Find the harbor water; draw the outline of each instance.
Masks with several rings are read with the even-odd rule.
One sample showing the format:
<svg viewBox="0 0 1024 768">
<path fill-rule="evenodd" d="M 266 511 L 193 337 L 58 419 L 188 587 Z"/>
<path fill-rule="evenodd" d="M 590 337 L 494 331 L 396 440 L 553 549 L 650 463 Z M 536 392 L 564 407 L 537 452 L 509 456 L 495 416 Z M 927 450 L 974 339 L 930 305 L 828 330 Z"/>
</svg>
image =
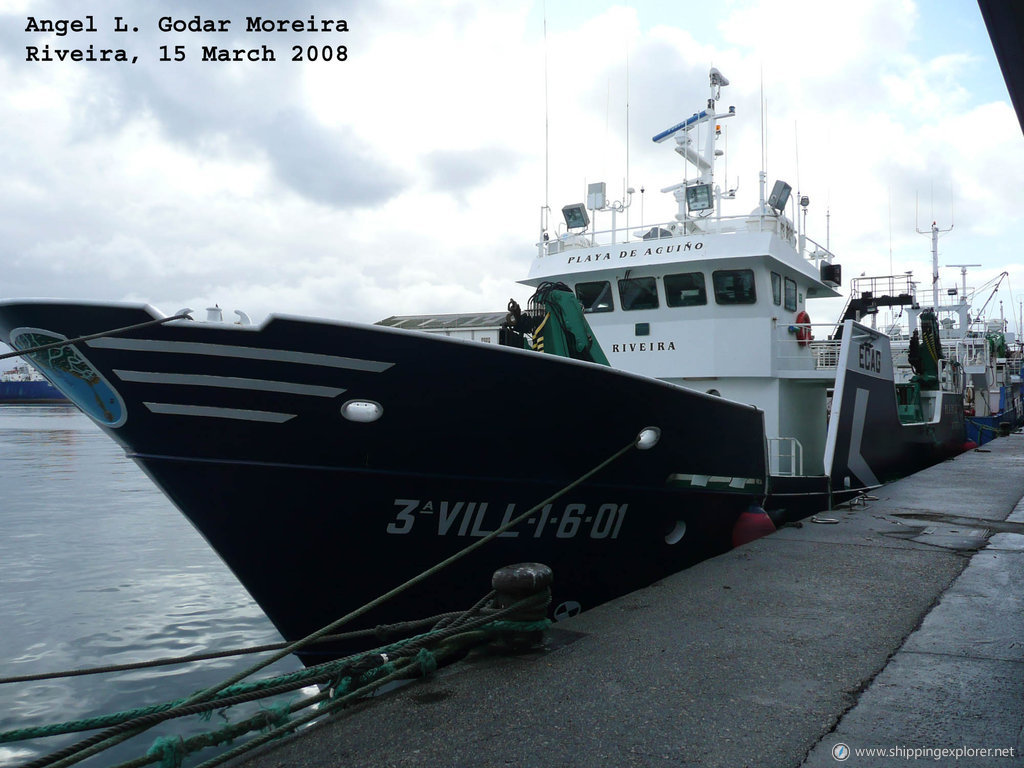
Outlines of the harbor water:
<svg viewBox="0 0 1024 768">
<path fill-rule="evenodd" d="M 271 643 L 282 639 L 266 617 L 198 533 L 112 440 L 72 407 L 1 406 L 0 417 L 0 677 L 21 676 Z M 127 672 L 0 685 L 0 731 L 72 720 L 181 698 L 251 665 L 257 657 L 246 656 Z M 153 730 L 81 764 L 110 765 L 143 755 L 159 734 L 192 735 L 224 724 L 223 714 L 206 723 L 194 715 Z M 20 765 L 92 734 L 88 733 L 0 745 L 0 766 Z M 289 657 L 268 669 L 274 673 L 298 669 L 300 664 Z"/>
</svg>

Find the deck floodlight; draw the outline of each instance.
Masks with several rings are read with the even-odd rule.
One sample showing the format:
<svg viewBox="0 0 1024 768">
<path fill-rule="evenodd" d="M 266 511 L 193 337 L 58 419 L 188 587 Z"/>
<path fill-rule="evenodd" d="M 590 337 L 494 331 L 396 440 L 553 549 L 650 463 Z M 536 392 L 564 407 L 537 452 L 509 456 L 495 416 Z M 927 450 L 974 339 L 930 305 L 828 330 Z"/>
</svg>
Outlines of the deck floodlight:
<svg viewBox="0 0 1024 768">
<path fill-rule="evenodd" d="M 687 207 L 690 212 L 706 210 L 714 207 L 710 184 L 696 184 L 686 188 L 686 197 Z"/>
<path fill-rule="evenodd" d="M 820 267 L 820 273 L 822 282 L 831 287 L 836 288 L 840 286 L 842 282 L 841 271 L 841 264 L 822 263 Z"/>
<path fill-rule="evenodd" d="M 562 212 L 568 229 L 586 229 L 590 222 L 585 206 L 580 203 L 563 206 Z"/>
<path fill-rule="evenodd" d="M 768 200 L 769 207 L 780 213 L 786 206 L 792 190 L 791 186 L 782 180 L 777 180 L 774 185 L 772 192 Z"/>
</svg>

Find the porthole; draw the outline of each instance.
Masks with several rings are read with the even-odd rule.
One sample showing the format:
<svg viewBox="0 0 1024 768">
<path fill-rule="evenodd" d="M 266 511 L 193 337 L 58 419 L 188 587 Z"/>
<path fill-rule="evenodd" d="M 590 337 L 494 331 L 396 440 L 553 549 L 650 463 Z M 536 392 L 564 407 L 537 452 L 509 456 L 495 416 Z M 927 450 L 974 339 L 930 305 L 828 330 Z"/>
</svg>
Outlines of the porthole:
<svg viewBox="0 0 1024 768">
<path fill-rule="evenodd" d="M 383 407 L 377 402 L 366 400 L 349 400 L 341 406 L 341 415 L 348 420 L 361 423 L 369 423 L 378 420 L 383 414 Z"/>
<path fill-rule="evenodd" d="M 665 543 L 671 545 L 676 545 L 684 538 L 687 528 L 685 521 L 681 520 L 677 520 L 672 531 L 665 536 Z"/>
</svg>

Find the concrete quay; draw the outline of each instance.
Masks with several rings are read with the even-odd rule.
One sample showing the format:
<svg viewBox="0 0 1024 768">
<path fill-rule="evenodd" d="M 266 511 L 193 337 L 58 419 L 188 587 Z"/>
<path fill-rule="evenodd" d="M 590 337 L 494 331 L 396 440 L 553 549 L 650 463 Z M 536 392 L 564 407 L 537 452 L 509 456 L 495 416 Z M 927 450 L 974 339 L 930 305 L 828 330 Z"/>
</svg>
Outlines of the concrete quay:
<svg viewBox="0 0 1024 768">
<path fill-rule="evenodd" d="M 981 767 L 1024 765 L 1024 436 L 1014 434 L 875 491 L 869 501 L 818 516 L 835 522 L 804 521 L 562 623 L 549 630 L 545 651 L 516 657 L 473 656 L 428 678 L 358 706 L 232 764 L 236 768 L 301 768 L 307 766 L 609 766 L 698 766 L 702 768 L 932 765 Z"/>
</svg>

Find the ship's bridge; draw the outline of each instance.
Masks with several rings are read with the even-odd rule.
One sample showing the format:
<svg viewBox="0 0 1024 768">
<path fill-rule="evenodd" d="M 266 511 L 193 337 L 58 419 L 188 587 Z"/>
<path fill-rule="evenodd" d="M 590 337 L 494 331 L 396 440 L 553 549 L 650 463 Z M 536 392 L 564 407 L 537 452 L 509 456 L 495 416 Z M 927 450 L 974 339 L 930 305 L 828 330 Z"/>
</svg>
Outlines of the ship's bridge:
<svg viewBox="0 0 1024 768">
<path fill-rule="evenodd" d="M 609 201 L 604 182 L 589 183 L 586 202 L 563 206 L 564 228 L 550 232 L 548 205 L 541 207 L 541 238 L 525 285 L 562 282 L 575 292 L 610 365 L 762 408 L 773 471 L 781 470 L 785 452 L 791 472 L 822 473 L 828 388 L 834 383 L 840 342 L 829 339 L 834 323 L 813 324 L 806 307 L 809 299 L 838 297 L 842 274 L 830 249 L 806 236 L 807 196 L 791 197 L 792 186 L 778 179 L 768 195 L 766 170 L 759 172 L 759 204 L 746 215 L 723 215 L 723 201 L 735 201 L 738 187 L 724 188 L 715 183 L 714 164 L 725 153 L 715 145 L 722 132 L 721 122 L 736 116 L 735 107 L 719 110 L 716 105 L 728 80 L 714 67 L 709 72 L 710 93 L 704 109 L 652 137 L 653 142 L 670 146 L 685 160 L 683 180 L 660 190 L 675 198 L 679 210 L 669 223 L 617 228 L 632 203 L 634 189 L 627 186 L 623 200 Z M 596 216 L 611 215 L 611 229 L 598 228 Z M 791 201 L 794 218 L 784 214 Z"/>
<path fill-rule="evenodd" d="M 795 235 L 784 216 L 725 217 L 704 222 L 702 228 L 665 225 L 646 227 L 633 239 L 617 238 L 613 232 L 596 232 L 543 247 L 525 283 L 564 282 L 574 291 L 612 366 L 757 406 L 764 410 L 773 468 L 786 464 L 780 451 L 800 452 L 804 470 L 819 472 L 825 431 L 826 393 L 834 383 L 840 342 L 827 339 L 835 323 L 813 324 L 807 308 L 808 299 L 836 297 L 839 274 L 833 270 L 833 254 L 809 239 Z"/>
<path fill-rule="evenodd" d="M 639 238 L 627 240 L 613 231 L 590 233 L 543 244 L 526 284 L 537 285 L 545 281 L 561 281 L 574 290 L 612 365 L 659 378 L 766 377 L 800 376 L 818 369 L 809 344 L 814 329 L 799 328 L 809 298 L 838 297 L 831 253 L 808 238 L 797 237 L 785 216 L 752 216 L 724 217 L 700 222 L 700 227 L 667 224 L 641 228 Z"/>
</svg>

